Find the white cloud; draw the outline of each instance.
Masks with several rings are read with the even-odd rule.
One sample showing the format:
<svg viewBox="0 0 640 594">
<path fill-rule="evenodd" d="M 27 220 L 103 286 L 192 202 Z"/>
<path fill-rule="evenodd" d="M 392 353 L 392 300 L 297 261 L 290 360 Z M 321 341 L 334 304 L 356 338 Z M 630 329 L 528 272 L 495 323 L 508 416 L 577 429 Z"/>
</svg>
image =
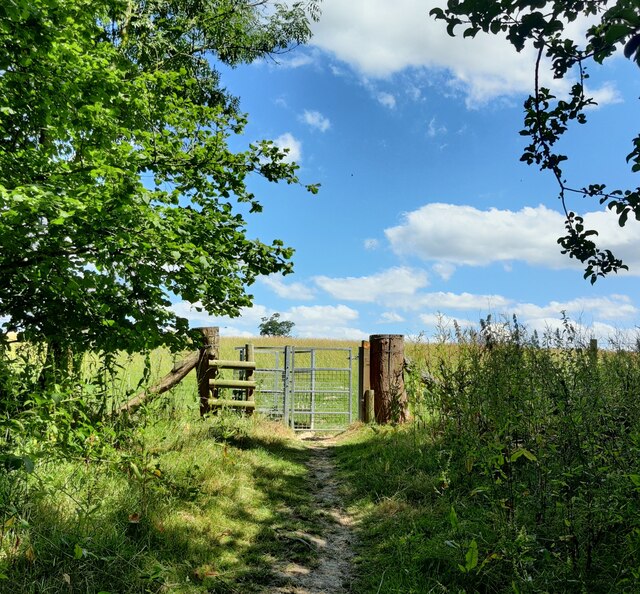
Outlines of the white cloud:
<svg viewBox="0 0 640 594">
<path fill-rule="evenodd" d="M 478 322 L 474 322 L 470 320 L 462 318 L 454 317 L 438 313 L 421 314 L 419 318 L 426 326 L 435 327 L 445 330 L 453 330 L 455 324 L 462 328 L 477 326 Z"/>
<path fill-rule="evenodd" d="M 391 94 L 386 92 L 379 92 L 376 97 L 376 98 L 381 105 L 390 109 L 394 109 L 396 106 L 396 101 L 395 96 Z"/>
<path fill-rule="evenodd" d="M 403 267 L 396 267 L 370 276 L 356 277 L 334 278 L 319 276 L 314 279 L 318 286 L 337 299 L 366 302 L 394 302 L 400 296 L 409 297 L 415 294 L 419 289 L 428 285 L 428 277 L 424 271 Z"/>
<path fill-rule="evenodd" d="M 282 275 L 272 274 L 272 275 L 260 277 L 260 281 L 271 289 L 272 289 L 275 294 L 282 298 L 298 300 L 308 300 L 313 298 L 315 293 L 312 289 L 299 282 L 293 282 L 288 284 L 284 282 Z"/>
<path fill-rule="evenodd" d="M 589 340 L 595 338 L 598 342 L 599 347 L 604 348 L 612 346 L 631 349 L 635 348 L 636 342 L 640 335 L 637 328 L 619 328 L 613 325 L 595 321 L 587 326 L 579 321 L 570 320 L 570 324 L 575 332 L 578 343 L 587 344 Z M 558 332 L 562 335 L 565 329 L 565 321 L 560 318 L 550 317 L 528 319 L 525 326 L 530 335 L 536 331 L 540 337 L 550 336 Z"/>
<path fill-rule="evenodd" d="M 456 268 L 453 264 L 446 262 L 438 262 L 432 266 L 432 269 L 442 280 L 447 281 L 452 277 L 456 269 Z"/>
<path fill-rule="evenodd" d="M 282 59 L 278 60 L 278 66 L 293 69 L 298 68 L 309 65 L 314 63 L 314 59 L 312 55 L 306 54 L 297 53 L 293 58 L 287 59 Z"/>
<path fill-rule="evenodd" d="M 359 317 L 359 312 L 343 304 L 333 305 L 295 306 L 286 311 L 280 311 L 282 319 L 291 320 L 295 325 L 292 332 L 294 336 L 310 338 L 330 338 L 356 340 L 362 340 L 367 338 L 368 334 L 353 326 Z M 250 308 L 242 308 L 240 316 L 236 318 L 208 316 L 205 312 L 200 313 L 194 309 L 200 304 L 191 304 L 187 302 L 180 302 L 172 305 L 171 309 L 177 314 L 188 319 L 191 327 L 210 326 L 219 326 L 221 336 L 239 336 L 246 337 L 257 336 L 259 332 L 258 327 L 263 317 L 269 317 L 274 311 L 262 305 L 257 304 Z"/>
<path fill-rule="evenodd" d="M 262 317 L 268 317 L 272 312 L 262 305 L 255 305 L 249 309 L 249 307 L 241 308 L 240 316 L 236 318 L 232 318 L 228 316 L 211 316 L 204 311 L 198 312 L 196 308 L 202 308 L 202 304 L 198 302 L 194 304 L 184 301 L 173 303 L 170 308 L 175 314 L 188 320 L 190 327 L 203 327 L 218 326 L 220 329 L 220 334 L 224 336 L 254 336 L 258 334 L 258 327 Z"/>
<path fill-rule="evenodd" d="M 633 348 L 640 335 L 638 328 L 620 328 L 615 325 L 596 320 L 589 322 L 583 318 L 584 311 L 577 311 L 572 314 L 567 311 L 569 324 L 573 329 L 578 341 L 585 344 L 592 338 L 596 338 L 602 347 L 607 347 L 611 345 Z M 529 335 L 537 332 L 540 338 L 550 337 L 556 333 L 564 334 L 566 322 L 560 315 L 557 307 L 565 304 L 551 304 L 544 306 L 531 306 L 526 313 L 534 317 L 525 317 L 519 316 L 518 321 L 526 330 Z M 454 321 L 461 329 L 472 328 L 480 331 L 479 319 L 486 316 L 486 311 L 473 320 L 440 313 L 426 313 L 419 316 L 420 321 L 431 331 L 436 338 L 447 340 L 452 339 L 455 326 Z M 498 334 L 504 333 L 510 325 L 512 314 L 523 305 L 517 305 L 513 308 L 500 313 L 492 312 L 493 321 L 491 325 Z M 596 304 L 591 304 L 595 306 L 594 313 L 598 313 Z"/>
<path fill-rule="evenodd" d="M 586 88 L 585 92 L 587 96 L 592 98 L 596 101 L 597 105 L 589 108 L 592 109 L 600 107 L 604 105 L 622 103 L 623 99 L 618 90 L 613 83 L 607 82 L 599 88 L 595 89 Z"/>
<path fill-rule="evenodd" d="M 380 323 L 395 323 L 404 322 L 405 318 L 398 314 L 394 312 L 383 312 L 380 317 Z"/>
<path fill-rule="evenodd" d="M 513 302 L 509 299 L 500 295 L 492 295 L 474 294 L 465 292 L 461 293 L 445 292 L 433 292 L 416 295 L 411 301 L 405 301 L 403 305 L 407 309 L 429 309 L 439 311 L 450 309 L 483 312 L 488 312 L 501 311 L 511 306 Z"/>
<path fill-rule="evenodd" d="M 564 234 L 564 216 L 558 212 L 541 205 L 537 207 L 526 207 L 518 211 L 496 209 L 480 210 L 474 207 L 440 203 L 432 203 L 405 214 L 400 225 L 386 229 L 385 233 L 395 254 L 406 256 L 416 256 L 424 260 L 457 265 L 481 266 L 496 262 L 508 263 L 518 261 L 555 269 L 581 267 L 580 263 L 561 254 L 556 239 Z M 640 275 L 640 235 L 634 221 L 630 221 L 625 228 L 618 227 L 617 218 L 612 212 L 594 212 L 584 214 L 586 228 L 594 228 L 599 231 L 598 244 L 611 250 L 629 264 L 632 274 Z"/>
<path fill-rule="evenodd" d="M 529 303 L 519 304 L 512 309 L 513 313 L 526 319 L 538 319 L 553 316 L 557 316 L 564 311 L 572 319 L 581 319 L 584 314 L 589 314 L 594 317 L 606 320 L 625 319 L 630 319 L 637 315 L 639 311 L 628 296 L 620 295 L 610 295 L 609 297 L 579 298 L 564 302 L 553 301 L 543 307 Z"/>
<path fill-rule="evenodd" d="M 518 54 L 504 36 L 480 34 L 475 39 L 463 39 L 463 28 L 458 28 L 456 38 L 451 38 L 446 31 L 446 25 L 429 16 L 429 9 L 434 5 L 423 0 L 348 0 L 324 0 L 322 6 L 322 18 L 313 25 L 314 36 L 311 44 L 332 54 L 366 78 L 384 78 L 407 69 L 429 69 L 446 73 L 452 80 L 451 86 L 462 90 L 467 94 L 469 106 L 484 103 L 498 96 L 532 91 L 534 82 L 535 51 L 530 45 Z M 543 71 L 543 82 L 545 86 L 567 92 L 571 81 L 553 81 L 551 70 Z M 583 18 L 569 25 L 574 40 L 582 36 L 588 24 Z"/>
<path fill-rule="evenodd" d="M 341 304 L 336 306 L 332 305 L 300 306 L 293 307 L 289 311 L 289 315 L 296 318 L 298 323 L 317 323 L 315 322 L 331 323 L 351 321 L 358 319 L 359 315 L 357 311 L 347 306 Z"/>
<path fill-rule="evenodd" d="M 359 312 L 347 306 L 340 304 L 334 305 L 299 306 L 292 307 L 286 314 L 286 317 L 295 323 L 294 333 L 301 337 L 329 338 L 362 340 L 368 337 L 366 333 L 352 325 L 359 317 Z"/>
<path fill-rule="evenodd" d="M 632 344 L 638 334 L 637 329 L 627 327 L 637 318 L 639 310 L 628 296 L 614 294 L 602 297 L 579 297 L 565 302 L 553 301 L 543 305 L 528 303 L 518 303 L 499 295 L 488 296 L 484 295 L 445 293 L 431 293 L 417 296 L 409 305 L 416 308 L 433 310 L 419 315 L 420 321 L 429 327 L 452 330 L 454 318 L 461 327 L 478 327 L 479 319 L 491 314 L 496 326 L 500 326 L 502 320 L 510 321 L 514 313 L 529 332 L 537 331 L 541 335 L 565 328 L 562 313 L 566 314 L 571 324 L 583 339 L 594 337 L 606 343 L 615 337 L 627 344 Z M 450 313 L 439 313 L 448 310 L 459 310 L 468 314 L 462 318 Z M 619 328 L 614 325 L 614 321 L 626 322 L 627 328 Z"/>
<path fill-rule="evenodd" d="M 295 161 L 299 163 L 302 159 L 302 143 L 298 140 L 290 133 L 286 132 L 274 140 L 274 144 L 281 149 L 289 151 L 284 161 L 291 162 Z"/>
<path fill-rule="evenodd" d="M 411 100 L 415 101 L 419 101 L 423 98 L 421 89 L 416 85 L 412 83 L 409 83 L 405 91 Z"/>
<path fill-rule="evenodd" d="M 326 132 L 330 128 L 331 124 L 329 119 L 319 112 L 315 111 L 305 110 L 301 116 L 300 115 L 300 120 L 313 128 L 317 129 L 322 132 Z"/>
</svg>

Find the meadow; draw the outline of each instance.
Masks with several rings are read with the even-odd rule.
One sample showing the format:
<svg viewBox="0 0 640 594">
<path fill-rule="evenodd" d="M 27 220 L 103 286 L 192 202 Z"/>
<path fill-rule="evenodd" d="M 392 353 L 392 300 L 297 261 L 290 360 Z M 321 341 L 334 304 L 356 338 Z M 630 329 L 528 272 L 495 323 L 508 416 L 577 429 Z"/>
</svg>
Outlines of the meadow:
<svg viewBox="0 0 640 594">
<path fill-rule="evenodd" d="M 354 594 L 446 592 L 536 593 L 541 592 L 639 592 L 640 580 L 640 355 L 631 347 L 595 350 L 567 325 L 564 332 L 542 338 L 529 335 L 515 323 L 496 334 L 488 324 L 478 333 L 459 332 L 438 343 L 410 342 L 406 349 L 410 364 L 406 377 L 413 421 L 402 426 L 353 425 L 332 447 L 346 505 L 358 521 Z M 167 372 L 180 356 L 158 349 L 147 358 L 119 355 L 111 375 L 101 370 L 96 359 L 85 362 L 82 376 L 41 394 L 35 386 L 36 355 L 14 352 L 5 355 L 0 373 L 3 391 L 0 484 L 0 593 L 261 592 L 282 584 L 274 566 L 292 559 L 313 565 L 317 552 L 295 537 L 301 532 L 316 534 L 321 523 L 310 493 L 309 450 L 289 429 L 256 416 L 247 419 L 228 412 L 201 420 L 194 376 L 128 418 L 109 418 L 109 410 Z M 253 344 L 356 347 L 357 343 L 280 339 L 253 339 Z M 245 338 L 222 340 L 221 357 L 234 359 Z"/>
<path fill-rule="evenodd" d="M 454 348 L 450 344 L 414 345 L 414 371 L 408 380 L 415 419 L 404 427 L 365 427 L 345 434 L 335 452 L 352 512 L 360 518 L 360 562 L 355 592 L 369 593 L 478 592 L 512 593 L 565 592 L 640 592 L 640 356 L 637 351 L 615 347 L 598 351 L 577 336 L 569 323 L 563 332 L 541 339 L 512 324 L 496 339 L 488 325 L 478 334 L 458 334 Z"/>
<path fill-rule="evenodd" d="M 98 357 L 86 357 L 79 375 L 66 385 L 54 385 L 45 393 L 38 392 L 37 375 L 43 358 L 37 348 L 14 344 L 4 354 L 0 371 L 3 390 L 0 447 L 0 578 L 0 593 L 72 592 L 101 593 L 166 592 L 258 592 L 267 586 L 277 586 L 280 578 L 271 570 L 280 561 L 308 561 L 316 553 L 294 536 L 299 531 L 314 534 L 317 512 L 310 504 L 305 447 L 284 425 L 257 418 L 241 418 L 231 412 L 201 419 L 194 371 L 172 390 L 157 397 L 131 417 L 111 418 L 110 413 L 140 390 L 165 375 L 182 356 L 161 348 L 146 356 L 117 354 L 108 373 Z M 248 340 L 224 338 L 221 343 L 220 358 L 238 359 L 238 350 Z M 309 345 L 309 340 L 255 338 L 250 341 L 260 346 Z M 313 340 L 313 346 L 346 347 L 356 343 Z"/>
</svg>

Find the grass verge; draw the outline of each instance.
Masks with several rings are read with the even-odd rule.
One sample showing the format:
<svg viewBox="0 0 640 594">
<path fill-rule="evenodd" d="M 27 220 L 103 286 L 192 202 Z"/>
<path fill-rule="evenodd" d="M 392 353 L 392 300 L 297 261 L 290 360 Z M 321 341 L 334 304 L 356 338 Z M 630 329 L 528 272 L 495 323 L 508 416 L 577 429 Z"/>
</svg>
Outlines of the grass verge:
<svg viewBox="0 0 640 594">
<path fill-rule="evenodd" d="M 1 475 L 8 480 L 0 486 L 3 503 L 0 567 L 0 593 L 72 592 L 117 594 L 152 592 L 201 593 L 255 593 L 279 582 L 270 569 L 279 561 L 313 562 L 311 549 L 286 535 L 300 529 L 313 534 L 314 514 L 307 488 L 306 451 L 283 427 L 260 421 L 223 415 L 213 419 L 159 420 L 138 428 L 114 461 L 41 461 L 30 476 L 18 471 Z"/>
<path fill-rule="evenodd" d="M 363 427 L 347 436 L 337 448 L 336 457 L 353 513 L 361 518 L 358 594 L 451 592 L 526 593 L 556 592 L 571 593 L 640 593 L 640 362 L 639 353 L 622 349 L 599 352 L 576 341 L 570 332 L 568 341 L 541 346 L 536 336 L 528 337 L 517 326 L 500 341 L 474 338 L 459 342 L 455 351 L 430 352 L 411 383 L 415 421 L 404 427 Z"/>
</svg>

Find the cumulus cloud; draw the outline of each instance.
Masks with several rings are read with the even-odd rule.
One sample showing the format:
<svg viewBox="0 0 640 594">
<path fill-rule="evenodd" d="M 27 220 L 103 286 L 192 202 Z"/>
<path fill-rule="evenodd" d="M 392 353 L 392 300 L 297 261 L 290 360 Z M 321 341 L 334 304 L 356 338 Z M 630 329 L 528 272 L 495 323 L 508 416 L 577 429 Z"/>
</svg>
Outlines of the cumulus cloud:
<svg viewBox="0 0 640 594">
<path fill-rule="evenodd" d="M 283 298 L 295 300 L 309 300 L 313 298 L 315 294 L 314 290 L 299 282 L 285 283 L 282 275 L 274 274 L 264 277 L 260 277 L 260 281 L 267 286 L 277 295 Z"/>
<path fill-rule="evenodd" d="M 556 269 L 581 267 L 580 263 L 561 254 L 556 239 L 564 234 L 564 216 L 558 212 L 541 205 L 537 207 L 526 207 L 518 211 L 496 209 L 481 210 L 474 207 L 440 203 L 432 203 L 405 214 L 400 225 L 386 229 L 385 233 L 395 254 L 405 256 L 416 256 L 424 260 L 458 265 L 481 266 L 496 262 L 508 263 L 515 261 Z M 633 221 L 629 222 L 625 228 L 619 228 L 615 214 L 603 211 L 584 214 L 586 228 L 596 228 L 600 233 L 597 240 L 600 245 L 610 249 L 629 264 L 632 274 L 640 274 L 640 237 Z"/>
<path fill-rule="evenodd" d="M 447 281 L 452 277 L 456 269 L 455 265 L 448 262 L 436 262 L 432 267 L 432 269 L 442 280 Z"/>
<path fill-rule="evenodd" d="M 600 88 L 593 89 L 587 88 L 585 92 L 587 96 L 593 98 L 597 104 L 596 106 L 592 106 L 588 109 L 592 109 L 609 104 L 614 104 L 623 102 L 623 99 L 618 90 L 613 83 L 609 82 L 603 84 Z"/>
<path fill-rule="evenodd" d="M 395 312 L 386 311 L 382 313 L 380 317 L 380 323 L 397 323 L 404 322 L 405 318 Z"/>
<path fill-rule="evenodd" d="M 292 58 L 286 59 L 282 59 L 278 60 L 278 66 L 293 69 L 298 68 L 309 65 L 314 63 L 314 57 L 308 54 L 298 53 Z"/>
<path fill-rule="evenodd" d="M 533 85 L 533 66 L 535 62 L 535 50 L 529 46 L 518 54 L 504 36 L 479 34 L 475 39 L 463 39 L 461 30 L 455 38 L 448 36 L 445 25 L 429 16 L 429 4 L 421 0 L 348 0 L 323 0 L 322 19 L 313 25 L 313 44 L 347 63 L 364 77 L 383 78 L 407 69 L 428 69 L 448 73 L 452 87 L 461 89 L 467 94 L 469 106 L 484 103 L 498 96 L 532 91 Z M 570 88 L 570 81 L 554 81 L 550 70 L 544 72 L 543 85 L 562 91 Z M 571 32 L 576 39 L 583 34 L 587 25 L 585 20 L 571 24 Z"/>
<path fill-rule="evenodd" d="M 637 328 L 621 327 L 601 320 L 627 317 L 636 310 L 627 296 L 611 295 L 613 296 L 595 299 L 583 298 L 564 303 L 554 302 L 542 306 L 515 303 L 503 310 L 481 311 L 473 318 L 433 312 L 420 314 L 418 319 L 439 339 L 450 339 L 454 328 L 454 322 L 463 329 L 468 328 L 480 329 L 479 319 L 492 312 L 493 325 L 498 332 L 503 328 L 503 324 L 510 322 L 514 313 L 518 315 L 519 323 L 530 333 L 537 332 L 541 337 L 552 336 L 557 332 L 564 333 L 566 322 L 562 315 L 563 310 L 567 315 L 570 323 L 579 341 L 585 342 L 595 337 L 603 347 L 613 344 L 620 346 L 634 346 L 640 334 Z M 620 311 L 615 311 L 616 303 L 621 306 Z M 446 310 L 446 299 L 441 303 Z"/>
<path fill-rule="evenodd" d="M 620 295 L 612 295 L 608 297 L 578 298 L 564 302 L 553 301 L 543 307 L 530 303 L 518 304 L 513 308 L 512 312 L 526 319 L 538 319 L 553 316 L 557 316 L 563 312 L 567 313 L 570 318 L 579 319 L 585 314 L 589 314 L 594 317 L 607 320 L 630 319 L 637 315 L 639 311 L 628 296 Z"/>
<path fill-rule="evenodd" d="M 311 127 L 316 129 L 322 132 L 326 132 L 330 128 L 331 124 L 329 119 L 319 112 L 315 111 L 305 110 L 300 117 L 301 122 L 302 121 Z"/>
<path fill-rule="evenodd" d="M 290 162 L 300 162 L 302 159 L 302 143 L 289 132 L 286 132 L 274 140 L 274 144 L 280 148 L 280 149 L 288 151 L 285 161 Z"/>
<path fill-rule="evenodd" d="M 316 284 L 335 298 L 353 301 L 368 302 L 394 302 L 401 296 L 408 297 L 413 296 L 419 289 L 428 285 L 428 277 L 425 271 L 404 267 L 395 267 L 370 276 L 337 278 L 322 276 L 315 277 Z"/>
<path fill-rule="evenodd" d="M 614 325 L 596 321 L 591 324 L 584 324 L 579 321 L 571 321 L 570 323 L 579 343 L 587 344 L 590 339 L 596 339 L 601 347 L 605 348 L 610 347 L 634 348 L 640 336 L 638 328 L 620 328 Z M 557 333 L 563 334 L 565 327 L 565 322 L 562 318 L 550 317 L 528 319 L 525 326 L 529 333 L 537 332 L 540 337 L 551 336 Z"/>
<path fill-rule="evenodd" d="M 512 305 L 513 301 L 501 295 L 463 293 L 443 292 L 439 291 L 416 295 L 413 300 L 405 300 L 402 305 L 407 309 L 428 309 L 439 311 L 450 309 L 466 311 L 485 312 L 502 311 Z"/>
<path fill-rule="evenodd" d="M 455 324 L 462 328 L 477 326 L 478 322 L 474 322 L 468 319 L 449 316 L 439 313 L 429 313 L 420 315 L 419 318 L 421 322 L 430 327 L 435 327 L 445 331 L 453 331 Z"/>
<path fill-rule="evenodd" d="M 345 305 L 330 305 L 295 306 L 285 311 L 280 311 L 282 318 L 294 322 L 293 335 L 308 338 L 331 338 L 353 340 L 362 340 L 367 338 L 368 334 L 354 326 L 360 316 L 358 311 Z M 256 303 L 253 307 L 242 308 L 239 317 L 233 318 L 226 316 L 216 317 L 210 316 L 204 312 L 196 311 L 202 305 L 198 303 L 192 304 L 184 301 L 173 304 L 171 308 L 176 314 L 189 320 L 191 327 L 208 326 L 219 326 L 221 336 L 234 336 L 249 337 L 258 335 L 258 327 L 264 317 L 268 317 L 276 311 Z"/>
<path fill-rule="evenodd" d="M 501 326 L 501 320 L 510 320 L 515 313 L 519 321 L 531 332 L 536 331 L 541 335 L 562 331 L 565 324 L 563 315 L 567 316 L 579 336 L 583 339 L 596 338 L 604 344 L 616 340 L 622 344 L 633 344 L 638 334 L 637 328 L 629 328 L 629 323 L 636 319 L 639 311 L 629 296 L 615 294 L 599 297 L 581 297 L 566 301 L 552 301 L 543 305 L 515 302 L 505 297 L 497 295 L 488 296 L 465 293 L 433 293 L 420 296 L 412 301 L 411 305 L 430 310 L 419 315 L 419 320 L 429 328 L 450 331 L 453 327 L 453 319 L 462 327 L 478 327 L 479 319 L 491 314 L 497 326 Z M 462 318 L 450 311 L 457 310 L 464 312 Z M 619 327 L 615 324 L 623 324 L 627 326 Z"/>
<path fill-rule="evenodd" d="M 272 312 L 262 305 L 257 305 L 241 308 L 240 315 L 236 318 L 232 318 L 228 316 L 211 316 L 204 311 L 197 311 L 202 308 L 202 303 L 191 303 L 186 301 L 182 301 L 173 304 L 170 308 L 175 314 L 188 320 L 190 327 L 199 327 L 218 326 L 220 329 L 220 334 L 224 336 L 253 336 L 257 334 L 257 329 L 262 317 L 268 317 Z"/>
<path fill-rule="evenodd" d="M 297 336 L 311 338 L 316 337 L 361 340 L 367 338 L 368 334 L 357 328 L 353 327 L 353 323 L 359 318 L 359 312 L 347 306 L 341 304 L 335 305 L 298 306 L 291 308 L 285 316 L 296 324 L 294 331 Z"/>
</svg>

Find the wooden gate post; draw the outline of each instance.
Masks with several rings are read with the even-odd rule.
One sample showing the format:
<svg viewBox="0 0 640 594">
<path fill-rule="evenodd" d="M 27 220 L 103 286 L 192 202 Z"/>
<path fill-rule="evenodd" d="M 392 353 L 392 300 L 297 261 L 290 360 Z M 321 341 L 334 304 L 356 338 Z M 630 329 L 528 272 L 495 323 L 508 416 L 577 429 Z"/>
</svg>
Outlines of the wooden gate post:
<svg viewBox="0 0 640 594">
<path fill-rule="evenodd" d="M 203 346 L 200 347 L 200 355 L 197 367 L 197 382 L 200 401 L 200 414 L 202 416 L 209 412 L 211 407 L 209 403 L 210 393 L 210 389 L 209 380 L 213 378 L 217 371 L 215 368 L 211 368 L 209 364 L 210 360 L 219 358 L 219 350 L 220 344 L 218 327 L 204 327 L 199 329 L 203 335 Z"/>
<path fill-rule="evenodd" d="M 373 418 L 367 420 L 367 416 L 365 400 L 365 395 L 370 386 L 370 347 L 369 342 L 363 340 L 358 351 L 359 388 L 358 397 L 358 419 L 365 422 L 372 422 Z"/>
<path fill-rule="evenodd" d="M 377 423 L 402 422 L 407 421 L 409 416 L 407 395 L 405 390 L 403 373 L 404 367 L 404 335 L 371 335 L 370 340 L 370 386 L 374 393 L 374 401 L 375 415 Z"/>
<path fill-rule="evenodd" d="M 375 422 L 375 408 L 374 410 L 375 396 L 374 391 L 370 389 L 367 389 L 364 394 L 364 409 L 365 411 L 363 421 L 368 424 Z"/>
</svg>

